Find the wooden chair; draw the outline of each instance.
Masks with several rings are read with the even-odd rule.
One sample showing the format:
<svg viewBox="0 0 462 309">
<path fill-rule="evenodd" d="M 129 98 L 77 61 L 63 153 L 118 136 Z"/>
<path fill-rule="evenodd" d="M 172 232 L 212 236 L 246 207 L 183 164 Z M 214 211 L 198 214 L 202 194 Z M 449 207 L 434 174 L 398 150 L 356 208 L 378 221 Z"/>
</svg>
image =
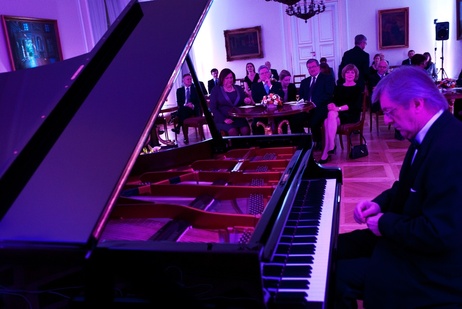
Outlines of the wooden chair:
<svg viewBox="0 0 462 309">
<path fill-rule="evenodd" d="M 361 113 L 360 120 L 356 123 L 351 123 L 345 124 L 338 126 L 337 131 L 339 138 L 341 148 L 344 149 L 343 142 L 343 135 L 347 136 L 347 154 L 349 154 L 351 146 L 351 135 L 355 131 L 359 132 L 360 139 L 362 143 L 361 137 L 363 137 L 363 129 L 367 110 L 368 106 L 368 97 L 367 93 L 363 93 L 362 111 Z"/>
<path fill-rule="evenodd" d="M 189 143 L 189 137 L 188 135 L 189 127 L 194 127 L 196 130 L 196 138 L 198 134 L 200 139 L 201 140 L 205 140 L 205 136 L 203 126 L 207 124 L 206 118 L 204 116 L 201 116 L 197 117 L 192 117 L 185 119 L 183 123 L 183 127 L 184 143 L 187 144 Z"/>
</svg>

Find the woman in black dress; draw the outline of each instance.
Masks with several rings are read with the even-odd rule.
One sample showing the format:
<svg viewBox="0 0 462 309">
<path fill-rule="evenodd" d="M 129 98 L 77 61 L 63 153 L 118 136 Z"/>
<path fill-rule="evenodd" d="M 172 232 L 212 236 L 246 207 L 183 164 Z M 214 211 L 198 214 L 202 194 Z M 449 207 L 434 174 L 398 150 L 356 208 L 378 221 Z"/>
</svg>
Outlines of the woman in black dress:
<svg viewBox="0 0 462 309">
<path fill-rule="evenodd" d="M 342 71 L 343 84 L 335 86 L 333 103 L 328 103 L 328 115 L 324 122 L 324 146 L 321 158 L 318 162 L 322 164 L 329 161 L 329 155 L 335 151 L 335 138 L 338 126 L 342 124 L 359 122 L 360 118 L 362 104 L 361 99 L 362 93 L 362 89 L 356 82 L 359 76 L 359 71 L 356 66 L 352 64 L 347 64 Z"/>
</svg>

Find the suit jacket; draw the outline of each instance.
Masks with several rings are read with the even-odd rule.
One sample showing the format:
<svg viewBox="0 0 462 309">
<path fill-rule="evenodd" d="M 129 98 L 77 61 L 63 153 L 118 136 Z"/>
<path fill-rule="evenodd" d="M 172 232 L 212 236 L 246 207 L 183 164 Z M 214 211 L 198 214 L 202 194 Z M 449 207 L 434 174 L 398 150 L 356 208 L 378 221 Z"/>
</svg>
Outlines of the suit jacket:
<svg viewBox="0 0 462 309">
<path fill-rule="evenodd" d="M 297 90 L 297 89 L 294 83 L 290 83 L 288 86 L 287 93 L 287 100 L 284 100 L 285 94 L 284 95 L 282 98 L 283 98 L 283 100 L 287 102 L 294 101 L 296 100 Z"/>
<path fill-rule="evenodd" d="M 375 73 L 370 75 L 368 85 L 368 90 L 369 92 L 371 98 L 372 96 L 373 88 L 379 83 L 381 79 L 380 75 L 376 72 Z M 385 75 L 387 75 L 386 73 Z"/>
<path fill-rule="evenodd" d="M 315 103 L 317 107 L 325 108 L 327 113 L 327 104 L 332 102 L 335 85 L 334 79 L 331 75 L 325 74 L 320 73 L 317 77 L 311 96 L 311 100 Z M 301 81 L 299 92 L 300 98 L 303 98 L 305 100 L 310 100 L 310 94 L 309 90 L 312 78 L 313 77 L 309 76 Z"/>
<path fill-rule="evenodd" d="M 252 91 L 252 98 L 256 104 L 261 102 L 263 97 L 267 94 L 263 83 L 260 82 L 252 84 L 251 93 Z M 282 99 L 284 95 L 284 93 L 282 89 L 282 85 L 278 82 L 272 82 L 272 86 L 270 90 L 270 93 L 274 93 L 279 95 Z"/>
<path fill-rule="evenodd" d="M 359 47 L 355 45 L 355 47 L 345 52 L 342 58 L 341 65 L 340 63 L 338 75 L 339 84 L 343 83 L 343 79 L 341 76 L 342 69 L 348 64 L 353 64 L 357 67 L 359 71 L 359 75 L 358 84 L 362 87 L 364 87 L 365 83 L 368 79 L 370 62 L 370 58 L 369 54 Z"/>
<path fill-rule="evenodd" d="M 191 87 L 191 92 L 190 97 L 191 103 L 193 103 L 195 107 L 194 110 L 194 116 L 198 116 L 202 115 L 202 110 L 201 108 L 199 96 L 196 89 L 194 84 L 192 84 Z M 183 109 L 185 104 L 186 97 L 185 88 L 185 87 L 183 86 L 179 88 L 178 87 L 176 92 L 177 104 L 179 109 Z M 200 82 L 201 89 L 205 96 L 207 93 L 204 84 Z M 190 108 L 185 107 L 188 109 Z"/>
<path fill-rule="evenodd" d="M 276 79 L 274 80 L 279 81 L 279 77 L 278 73 L 276 69 L 270 69 L 271 73 L 271 78 Z"/>
<path fill-rule="evenodd" d="M 208 87 L 207 87 L 209 95 L 210 94 L 212 93 L 212 89 L 213 89 L 215 85 L 215 81 L 214 79 L 210 79 L 208 82 Z"/>
<path fill-rule="evenodd" d="M 462 123 L 446 110 L 433 124 L 423 140 L 412 165 L 409 165 L 413 155 L 410 150 L 406 155 L 397 181 L 388 189 L 374 199 L 380 206 L 384 213 L 379 220 L 379 229 L 382 235 L 378 239 L 367 269 L 364 300 L 364 306 L 368 308 L 435 308 L 437 304 L 445 304 L 452 308 L 450 304 L 462 304 L 462 184 Z"/>
<path fill-rule="evenodd" d="M 402 61 L 402 65 L 411 65 L 411 60 L 412 59 L 408 58 Z"/>
</svg>

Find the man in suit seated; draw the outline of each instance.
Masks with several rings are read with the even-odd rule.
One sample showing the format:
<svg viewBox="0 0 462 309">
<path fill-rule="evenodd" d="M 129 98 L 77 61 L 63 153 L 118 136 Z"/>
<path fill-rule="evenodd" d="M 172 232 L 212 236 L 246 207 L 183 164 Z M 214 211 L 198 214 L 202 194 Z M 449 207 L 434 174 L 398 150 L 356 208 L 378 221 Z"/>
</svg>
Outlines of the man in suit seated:
<svg viewBox="0 0 462 309">
<path fill-rule="evenodd" d="M 268 61 L 266 61 L 265 64 L 269 69 L 271 73 L 271 77 L 270 75 L 271 80 L 275 81 L 279 81 L 279 77 L 278 72 L 276 69 L 272 69 L 271 67 L 271 63 Z"/>
<path fill-rule="evenodd" d="M 281 83 L 271 80 L 271 74 L 270 70 L 267 66 L 263 65 L 258 68 L 258 72 L 261 82 L 253 83 L 251 90 L 252 98 L 255 103 L 260 103 L 265 95 L 271 93 L 279 95 L 282 99 L 284 96 Z M 257 122 L 261 122 L 267 124 L 267 118 L 255 118 L 252 123 L 252 130 L 253 134 L 262 135 L 265 133 L 263 128 L 257 126 Z"/>
<path fill-rule="evenodd" d="M 316 108 L 312 109 L 307 113 L 298 114 L 291 118 L 293 122 L 302 122 L 306 121 L 311 130 L 313 137 L 313 141 L 316 142 L 316 148 L 321 150 L 321 129 L 324 119 L 326 119 L 328 111 L 327 108 L 328 103 L 332 103 L 335 85 L 335 81 L 332 75 L 324 74 L 320 74 L 320 65 L 317 59 L 309 59 L 306 64 L 310 76 L 302 80 L 299 91 L 300 98 L 302 98 L 306 101 L 310 101 L 316 104 Z"/>
<path fill-rule="evenodd" d="M 357 308 L 357 299 L 362 299 L 365 308 L 460 308 L 462 303 L 462 211 L 460 204 L 462 198 L 462 134 L 462 124 L 448 110 L 448 103 L 424 70 L 411 66 L 402 66 L 384 78 L 374 90 L 373 101 L 380 101 L 386 123 L 400 129 L 402 135 L 412 141 L 403 162 L 398 180 L 371 201 L 359 201 L 353 212 L 354 221 L 364 226 L 352 232 L 340 234 L 337 241 L 335 281 L 336 293 L 334 308 Z"/>
<path fill-rule="evenodd" d="M 409 50 L 408 53 L 408 58 L 402 61 L 402 65 L 410 65 L 412 64 L 411 60 L 414 55 L 415 55 L 415 51 L 413 50 Z"/>
<path fill-rule="evenodd" d="M 213 78 L 208 81 L 208 92 L 210 95 L 214 86 L 218 85 L 219 81 L 218 77 L 219 73 L 218 69 L 214 68 L 211 70 L 211 74 Z"/>
<path fill-rule="evenodd" d="M 175 133 L 179 133 L 185 119 L 187 118 L 201 116 L 203 112 L 200 103 L 199 95 L 195 86 L 192 81 L 192 77 L 190 73 L 183 74 L 183 86 L 176 90 L 176 94 L 178 109 L 177 118 L 178 116 L 178 125 L 172 129 Z M 203 93 L 205 96 L 207 93 L 204 84 L 200 81 L 200 86 Z M 189 133 L 187 132 L 183 132 L 184 135 Z"/>
</svg>

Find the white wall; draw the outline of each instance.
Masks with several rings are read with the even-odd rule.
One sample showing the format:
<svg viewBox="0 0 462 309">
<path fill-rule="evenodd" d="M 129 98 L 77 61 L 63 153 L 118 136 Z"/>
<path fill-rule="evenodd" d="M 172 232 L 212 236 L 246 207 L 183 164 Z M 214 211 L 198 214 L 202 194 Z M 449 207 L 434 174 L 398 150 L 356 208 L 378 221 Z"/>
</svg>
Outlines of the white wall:
<svg viewBox="0 0 462 309">
<path fill-rule="evenodd" d="M 210 71 L 214 66 L 220 70 L 224 68 L 229 68 L 235 72 L 237 78 L 244 78 L 246 73 L 245 66 L 247 62 L 251 62 L 255 65 L 256 69 L 268 59 L 272 64 L 272 68 L 279 70 L 286 68 L 286 62 L 283 56 L 285 48 L 283 23 L 281 10 L 282 5 L 275 2 L 267 2 L 264 0 L 214 0 L 214 1 L 193 46 L 196 69 L 200 79 L 207 80 L 211 78 Z M 224 30 L 230 30 L 250 27 L 261 26 L 262 30 L 262 48 L 264 58 L 231 61 L 227 63 L 224 36 Z"/>
<path fill-rule="evenodd" d="M 450 24 L 449 35 L 449 40 L 443 41 L 444 47 L 444 68 L 450 77 L 457 77 L 462 67 L 462 60 L 460 56 L 462 53 L 462 41 L 457 41 L 456 20 L 456 1 L 450 0 L 440 0 L 436 1 L 426 0 L 417 1 L 413 0 L 396 0 L 378 1 L 356 0 L 346 0 L 348 28 L 348 35 L 349 49 L 353 45 L 355 33 L 363 33 L 368 39 L 368 45 L 366 49 L 370 54 L 372 58 L 375 53 L 383 52 L 391 65 L 399 65 L 403 59 L 407 58 L 407 51 L 412 48 L 418 53 L 430 52 L 437 68 L 441 67 L 441 58 L 442 41 L 436 41 L 434 19 L 438 19 L 438 23 L 448 21 Z M 378 14 L 378 10 L 401 8 L 409 7 L 409 48 L 386 49 L 378 50 L 378 31 L 377 26 Z M 437 49 L 435 58 L 435 48 Z"/>
<path fill-rule="evenodd" d="M 371 56 L 382 51 L 391 65 L 399 65 L 407 56 L 407 50 L 412 49 L 419 53 L 430 52 L 437 67 L 441 67 L 441 41 L 436 41 L 434 19 L 438 19 L 438 22 L 450 21 L 449 40 L 443 41 L 444 47 L 444 67 L 449 77 L 457 77 L 462 67 L 462 40 L 456 40 L 456 21 L 455 0 L 423 0 L 419 1 L 411 0 L 393 0 L 381 1 L 359 0 L 338 0 L 340 37 L 339 42 L 341 53 L 353 47 L 355 34 L 363 33 L 368 39 L 366 50 Z M 200 79 L 205 80 L 210 78 L 210 70 L 213 66 L 219 69 L 227 67 L 233 70 L 238 78 L 245 76 L 245 63 L 253 62 L 256 67 L 268 59 L 276 69 L 292 69 L 287 67 L 287 57 L 291 55 L 284 41 L 286 31 L 284 22 L 285 6 L 276 2 L 268 2 L 264 0 L 215 0 L 193 46 L 196 69 Z M 378 10 L 398 8 L 409 7 L 409 48 L 386 49 L 378 50 Z M 262 30 L 264 58 L 227 62 L 223 30 L 257 26 L 261 24 Z"/>
</svg>

